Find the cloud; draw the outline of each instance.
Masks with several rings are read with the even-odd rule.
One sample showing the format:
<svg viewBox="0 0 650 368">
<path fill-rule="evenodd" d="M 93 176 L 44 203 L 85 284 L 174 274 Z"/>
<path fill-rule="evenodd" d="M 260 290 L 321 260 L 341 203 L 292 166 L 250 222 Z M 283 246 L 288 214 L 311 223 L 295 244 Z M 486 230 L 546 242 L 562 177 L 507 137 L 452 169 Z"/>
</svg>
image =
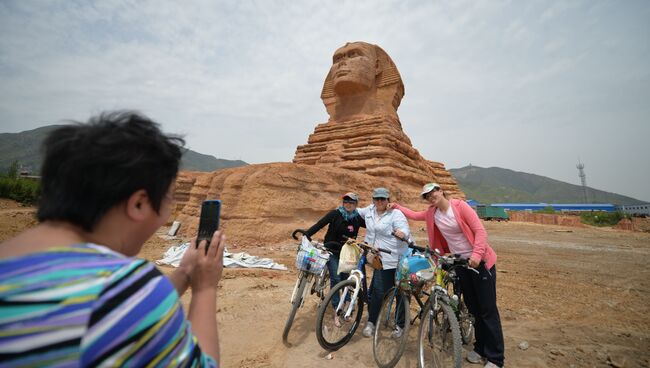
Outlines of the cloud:
<svg viewBox="0 0 650 368">
<path fill-rule="evenodd" d="M 614 145 L 592 147 L 582 141 L 636 142 L 639 136 L 649 136 L 647 101 L 650 97 L 648 56 L 650 5 L 644 2 L 619 4 L 582 2 L 450 1 L 426 2 L 388 1 L 291 2 L 267 1 L 216 2 L 205 0 L 191 2 L 117 0 L 88 2 L 0 1 L 0 131 L 21 131 L 68 118 L 81 120 L 104 109 L 137 108 L 159 120 L 167 131 L 185 133 L 191 149 L 225 158 L 240 158 L 250 162 L 290 161 L 297 145 L 304 144 L 316 124 L 328 120 L 319 95 L 335 49 L 348 41 L 362 40 L 381 45 L 397 64 L 407 91 L 399 111 L 404 129 L 424 156 L 454 167 L 485 159 L 485 166 L 498 165 L 575 182 L 573 175 L 565 175 L 563 157 L 597 157 L 598 162 L 587 162 L 599 188 L 617 191 L 623 181 L 596 177 L 615 166 L 639 173 L 631 182 L 650 181 L 650 169 L 637 169 L 639 162 L 617 163 Z M 632 183 L 625 193 L 650 199 L 643 185 Z M 632 157 L 640 157 L 645 151 L 631 146 Z M 614 130 L 604 128 L 617 125 L 629 128 Z M 546 154 L 553 141 L 562 141 Z M 457 141 L 462 140 L 464 149 L 459 151 Z"/>
</svg>

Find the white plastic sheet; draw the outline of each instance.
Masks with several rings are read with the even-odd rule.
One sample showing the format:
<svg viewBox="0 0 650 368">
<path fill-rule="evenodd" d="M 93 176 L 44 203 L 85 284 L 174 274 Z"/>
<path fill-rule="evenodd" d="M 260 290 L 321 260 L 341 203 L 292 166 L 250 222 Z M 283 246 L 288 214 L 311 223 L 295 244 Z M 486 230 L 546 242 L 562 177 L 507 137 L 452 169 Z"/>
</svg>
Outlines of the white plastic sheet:
<svg viewBox="0 0 650 368">
<path fill-rule="evenodd" d="M 230 253 L 226 250 L 224 250 L 224 267 L 231 268 L 259 268 L 280 270 L 287 271 L 287 266 L 275 262 L 269 258 L 261 258 L 244 252 L 234 253 Z M 190 244 L 189 242 L 175 246 L 171 246 L 163 255 L 162 259 L 156 261 L 156 264 L 161 265 L 169 265 L 174 267 L 178 267 L 183 256 Z"/>
</svg>

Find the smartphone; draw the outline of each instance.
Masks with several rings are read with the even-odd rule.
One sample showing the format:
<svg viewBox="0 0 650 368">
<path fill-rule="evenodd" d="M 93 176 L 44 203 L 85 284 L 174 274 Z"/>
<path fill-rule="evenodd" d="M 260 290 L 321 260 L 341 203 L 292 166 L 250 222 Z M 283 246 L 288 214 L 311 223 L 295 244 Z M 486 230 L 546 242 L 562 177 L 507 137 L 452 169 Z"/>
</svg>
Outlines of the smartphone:
<svg viewBox="0 0 650 368">
<path fill-rule="evenodd" d="M 206 250 L 215 231 L 219 229 L 221 201 L 219 200 L 207 200 L 202 202 L 199 228 L 196 244 L 197 248 L 202 239 L 207 241 Z"/>
</svg>

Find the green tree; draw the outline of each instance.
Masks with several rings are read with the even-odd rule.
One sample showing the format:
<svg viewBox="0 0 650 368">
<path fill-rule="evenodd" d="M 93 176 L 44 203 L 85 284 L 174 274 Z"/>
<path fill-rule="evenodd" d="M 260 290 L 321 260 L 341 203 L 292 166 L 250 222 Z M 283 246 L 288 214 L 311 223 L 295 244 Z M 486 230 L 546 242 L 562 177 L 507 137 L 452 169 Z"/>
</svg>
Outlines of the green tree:
<svg viewBox="0 0 650 368">
<path fill-rule="evenodd" d="M 8 178 L 12 179 L 16 179 L 18 176 L 18 162 L 14 160 L 10 166 L 7 173 Z"/>
</svg>

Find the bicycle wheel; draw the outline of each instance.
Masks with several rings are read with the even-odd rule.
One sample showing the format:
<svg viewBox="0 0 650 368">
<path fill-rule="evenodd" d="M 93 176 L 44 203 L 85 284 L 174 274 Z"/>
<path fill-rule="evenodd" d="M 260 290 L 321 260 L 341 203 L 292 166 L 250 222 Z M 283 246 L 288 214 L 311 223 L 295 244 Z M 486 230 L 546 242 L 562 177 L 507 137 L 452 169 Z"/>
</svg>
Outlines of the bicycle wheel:
<svg viewBox="0 0 650 368">
<path fill-rule="evenodd" d="M 473 341 L 474 323 L 474 317 L 469 311 L 462 297 L 459 302 L 458 309 L 458 319 L 462 342 L 464 345 L 468 345 Z"/>
<path fill-rule="evenodd" d="M 282 338 L 286 344 L 288 335 L 293 323 L 296 313 L 298 309 L 301 305 L 303 300 L 304 290 L 308 282 L 308 278 L 302 270 L 299 276 L 300 281 L 298 282 L 298 286 L 292 301 L 291 303 L 292 305 L 289 315 L 284 328 Z"/>
<path fill-rule="evenodd" d="M 435 311 L 432 304 L 429 300 L 425 306 L 424 313 L 419 329 L 418 337 L 418 351 L 419 355 L 418 364 L 420 368 L 440 367 L 453 367 L 460 368 L 462 365 L 462 352 L 460 332 L 458 322 L 451 307 L 442 301 L 438 301 L 438 307 Z"/>
<path fill-rule="evenodd" d="M 350 299 L 354 291 L 356 284 L 354 280 L 349 279 L 340 282 L 332 288 L 319 308 L 318 313 L 316 327 L 316 333 L 317 339 L 321 347 L 329 351 L 334 351 L 339 349 L 347 343 L 351 339 L 359 325 L 363 312 L 364 299 L 363 290 L 360 291 L 349 318 L 345 319 L 344 315 L 349 306 L 349 302 L 345 302 L 342 308 L 337 313 L 331 302 L 334 296 L 338 294 L 340 298 L 346 290 Z"/>
<path fill-rule="evenodd" d="M 376 325 L 373 343 L 373 353 L 375 361 L 380 368 L 391 368 L 395 366 L 403 354 L 406 347 L 410 325 L 410 302 L 408 297 L 402 292 L 393 287 L 387 293 L 382 303 Z"/>
</svg>

